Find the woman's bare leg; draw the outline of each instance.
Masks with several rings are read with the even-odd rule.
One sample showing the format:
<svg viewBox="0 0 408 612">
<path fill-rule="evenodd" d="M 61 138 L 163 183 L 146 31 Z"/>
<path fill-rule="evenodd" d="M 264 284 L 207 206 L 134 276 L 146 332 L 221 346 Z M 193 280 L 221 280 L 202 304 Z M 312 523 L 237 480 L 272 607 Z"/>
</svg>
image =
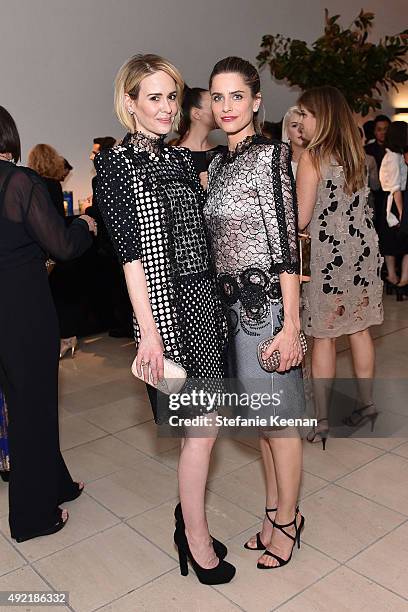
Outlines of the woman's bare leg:
<svg viewBox="0 0 408 612">
<path fill-rule="evenodd" d="M 211 434 L 203 432 L 194 434 L 191 430 L 182 443 L 178 468 L 179 493 L 185 526 L 185 530 L 190 549 L 194 558 L 200 566 L 208 569 L 216 567 L 219 561 L 214 551 L 208 527 L 205 511 L 205 492 L 212 449 L 216 439 L 216 429 Z M 200 435 L 203 437 L 194 437 Z"/>
<path fill-rule="evenodd" d="M 349 336 L 353 365 L 359 392 L 359 399 L 362 406 L 366 406 L 372 404 L 373 396 L 373 384 L 375 365 L 375 353 L 374 344 L 371 337 L 370 330 L 368 329 L 351 334 Z M 367 414 L 371 411 L 367 410 Z M 375 411 L 374 406 L 372 411 Z"/>
<path fill-rule="evenodd" d="M 313 382 L 313 388 L 315 415 L 317 420 L 328 419 L 328 412 L 332 385 L 332 381 L 335 377 L 336 373 L 336 338 L 314 338 L 312 353 L 312 363 L 311 370 Z M 328 421 L 325 420 L 317 424 L 315 431 L 319 431 L 328 427 Z"/>
<path fill-rule="evenodd" d="M 270 444 L 267 438 L 262 435 L 260 437 L 260 446 L 265 474 L 266 490 L 266 508 L 278 508 L 278 493 L 273 456 Z M 261 540 L 265 545 L 269 544 L 272 536 L 273 526 L 270 520 L 265 515 L 260 535 Z M 252 536 L 247 543 L 250 548 L 255 548 L 257 544 L 256 536 Z M 268 512 L 270 519 L 274 520 L 275 516 L 275 512 Z"/>
<path fill-rule="evenodd" d="M 300 487 L 303 450 L 301 438 L 296 430 L 287 428 L 284 433 L 280 431 L 272 435 L 268 439 L 272 453 L 275 470 L 278 495 L 278 508 L 275 519 L 278 524 L 288 524 L 294 519 Z M 274 529 L 268 549 L 284 559 L 289 557 L 293 542 L 278 529 Z M 259 560 L 263 565 L 280 565 L 277 561 L 271 557 L 262 555 Z M 295 526 L 284 529 L 291 535 L 295 536 Z M 298 514 L 296 524 L 300 523 L 301 518 Z"/>
<path fill-rule="evenodd" d="M 396 284 L 397 284 L 399 280 L 398 277 L 396 270 L 396 257 L 387 255 L 386 254 L 385 259 L 387 271 L 387 278 L 391 283 Z"/>
</svg>

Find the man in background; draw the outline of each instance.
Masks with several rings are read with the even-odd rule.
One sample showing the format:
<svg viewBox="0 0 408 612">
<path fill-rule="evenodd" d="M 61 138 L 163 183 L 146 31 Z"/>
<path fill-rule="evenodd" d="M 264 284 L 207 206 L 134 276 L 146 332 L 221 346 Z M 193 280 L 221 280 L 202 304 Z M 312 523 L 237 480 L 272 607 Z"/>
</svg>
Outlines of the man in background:
<svg viewBox="0 0 408 612">
<path fill-rule="evenodd" d="M 383 158 L 385 154 L 385 141 L 388 128 L 391 122 L 389 118 L 385 115 L 378 115 L 374 120 L 374 127 L 373 131 L 374 135 L 374 142 L 369 143 L 365 146 L 365 150 L 367 154 L 375 158 L 377 166 L 378 172 Z"/>
</svg>

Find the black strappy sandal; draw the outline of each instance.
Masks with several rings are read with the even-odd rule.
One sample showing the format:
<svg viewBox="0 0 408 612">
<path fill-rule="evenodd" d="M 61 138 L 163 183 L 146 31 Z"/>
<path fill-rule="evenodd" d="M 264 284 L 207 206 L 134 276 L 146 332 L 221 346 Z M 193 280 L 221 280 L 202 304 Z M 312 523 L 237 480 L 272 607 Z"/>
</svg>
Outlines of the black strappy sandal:
<svg viewBox="0 0 408 612">
<path fill-rule="evenodd" d="M 256 551 L 265 550 L 267 546 L 263 544 L 260 535 L 261 532 L 257 532 L 256 537 L 257 546 L 255 547 L 248 546 L 248 542 L 244 543 L 244 548 L 248 550 L 252 550 Z M 265 507 L 265 513 L 267 518 L 271 523 L 274 527 L 275 526 L 275 522 L 270 518 L 268 513 L 271 512 L 276 512 L 278 508 L 269 508 Z"/>
<path fill-rule="evenodd" d="M 296 523 L 296 519 L 298 512 L 296 512 L 295 517 L 293 521 L 287 524 L 278 524 L 275 520 L 274 524 L 274 528 L 278 529 L 294 542 L 288 559 L 283 559 L 277 555 L 267 550 L 264 551 L 264 554 L 273 558 L 278 561 L 279 565 L 275 566 L 268 566 L 263 564 L 258 561 L 257 566 L 258 569 L 274 569 L 288 564 L 292 557 L 293 549 L 297 542 L 298 550 L 300 547 L 300 535 L 303 528 L 304 528 L 305 520 L 302 515 L 301 520 L 299 528 Z M 285 528 L 292 526 L 292 524 L 295 528 L 295 537 L 285 531 Z"/>
<path fill-rule="evenodd" d="M 353 410 L 350 416 L 346 417 L 343 421 L 344 424 L 350 427 L 361 427 L 368 422 L 372 423 L 371 424 L 371 432 L 375 431 L 374 430 L 375 424 L 378 417 L 379 413 L 375 408 L 374 402 L 372 402 L 358 409 Z M 373 407 L 374 411 L 370 413 L 364 414 L 366 410 Z"/>
</svg>

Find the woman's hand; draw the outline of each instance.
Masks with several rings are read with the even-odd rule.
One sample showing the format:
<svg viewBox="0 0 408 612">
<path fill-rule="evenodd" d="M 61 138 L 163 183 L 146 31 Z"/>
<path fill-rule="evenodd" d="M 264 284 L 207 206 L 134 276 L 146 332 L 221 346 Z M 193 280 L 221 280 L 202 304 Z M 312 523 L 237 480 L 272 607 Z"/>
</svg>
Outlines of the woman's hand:
<svg viewBox="0 0 408 612">
<path fill-rule="evenodd" d="M 164 362 L 163 358 L 164 348 L 162 339 L 157 330 L 143 334 L 142 335 L 137 354 L 136 367 L 139 374 L 145 382 L 149 382 L 149 372 L 153 383 L 156 385 L 158 381 L 162 380 L 164 375 Z"/>
<path fill-rule="evenodd" d="M 81 215 L 79 218 L 83 220 L 88 224 L 88 228 L 91 233 L 92 231 L 96 237 L 97 235 L 97 224 L 95 220 L 91 217 L 88 215 Z"/>
<path fill-rule="evenodd" d="M 278 333 L 271 344 L 263 353 L 265 359 L 269 358 L 275 350 L 279 350 L 280 354 L 280 364 L 276 371 L 280 372 L 284 372 L 299 365 L 302 361 L 304 356 L 299 337 L 299 330 L 293 325 L 284 325 L 282 330 Z"/>
</svg>

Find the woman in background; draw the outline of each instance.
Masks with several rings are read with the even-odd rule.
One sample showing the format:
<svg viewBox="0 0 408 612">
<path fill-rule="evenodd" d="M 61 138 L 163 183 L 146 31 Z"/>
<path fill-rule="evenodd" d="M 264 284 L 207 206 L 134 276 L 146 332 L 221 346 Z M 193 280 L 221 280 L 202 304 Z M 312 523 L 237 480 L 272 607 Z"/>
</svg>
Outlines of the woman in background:
<svg viewBox="0 0 408 612">
<path fill-rule="evenodd" d="M 59 262 L 50 276 L 50 285 L 59 321 L 61 338 L 60 343 L 60 359 L 69 352 L 73 357 L 77 346 L 77 337 L 81 306 L 77 298 L 78 294 L 77 288 L 79 283 L 78 269 L 69 262 Z M 61 183 L 61 178 L 65 172 L 65 164 L 64 160 L 53 147 L 47 144 L 38 144 L 30 150 L 28 157 L 28 167 L 38 173 L 43 179 L 55 208 L 61 217 L 65 217 L 64 201 Z"/>
<path fill-rule="evenodd" d="M 9 519 L 11 536 L 19 542 L 40 536 L 52 534 L 64 527 L 68 517 L 67 511 L 60 508 L 60 504 L 77 498 L 83 490 L 83 483 L 73 483 L 60 451 L 58 424 L 58 362 L 59 342 L 58 323 L 50 292 L 45 262 L 49 254 L 63 261 L 81 255 L 92 243 L 90 231 L 97 232 L 92 218 L 84 216 L 74 221 L 68 230 L 57 212 L 40 177 L 30 169 L 13 165 L 20 159 L 20 138 L 14 121 L 5 108 L 0 107 L 0 286 L 8 289 L 1 294 L 0 307 L 0 385 L 4 393 L 8 410 L 8 438 L 10 458 Z"/>
<path fill-rule="evenodd" d="M 61 185 L 61 178 L 66 173 L 64 160 L 53 147 L 47 144 L 38 144 L 29 151 L 27 162 L 27 166 L 39 174 L 45 183 L 51 199 L 57 211 L 61 217 L 65 217 L 63 193 Z"/>
<path fill-rule="evenodd" d="M 369 328 L 383 321 L 381 269 L 382 262 L 378 248 L 378 241 L 367 202 L 368 193 L 365 154 L 358 130 L 344 96 L 334 87 L 325 86 L 306 91 L 297 102 L 302 114 L 302 132 L 308 144 L 300 160 L 297 175 L 297 189 L 300 231 L 307 227 L 311 237 L 311 280 L 303 286 L 303 328 L 306 334 L 313 337 L 312 368 L 317 426 L 308 436 L 309 442 L 322 441 L 324 449 L 329 430 L 328 407 L 331 387 L 316 379 L 333 380 L 336 372 L 336 339 L 345 334 L 349 338 L 355 374 L 357 379 L 361 404 L 346 421 L 353 427 L 369 420 L 373 425 L 378 414 L 372 396 L 375 354 Z"/>
<path fill-rule="evenodd" d="M 209 134 L 218 126 L 216 126 L 211 108 L 211 98 L 208 90 L 201 88 L 190 88 L 185 86 L 182 103 L 180 124 L 178 128 L 179 138 L 172 144 L 188 148 L 191 152 L 194 166 L 199 175 L 207 172 L 209 164 L 216 153 L 223 149 L 221 145 L 214 147 L 209 141 Z M 202 175 L 201 179 L 204 187 L 206 187 L 207 181 L 207 175 Z"/>
<path fill-rule="evenodd" d="M 291 166 L 294 178 L 296 178 L 297 167 L 301 156 L 305 148 L 305 143 L 302 132 L 301 116 L 300 111 L 297 106 L 292 106 L 288 110 L 283 119 L 282 132 L 282 142 L 289 144 L 292 152 Z"/>
</svg>

